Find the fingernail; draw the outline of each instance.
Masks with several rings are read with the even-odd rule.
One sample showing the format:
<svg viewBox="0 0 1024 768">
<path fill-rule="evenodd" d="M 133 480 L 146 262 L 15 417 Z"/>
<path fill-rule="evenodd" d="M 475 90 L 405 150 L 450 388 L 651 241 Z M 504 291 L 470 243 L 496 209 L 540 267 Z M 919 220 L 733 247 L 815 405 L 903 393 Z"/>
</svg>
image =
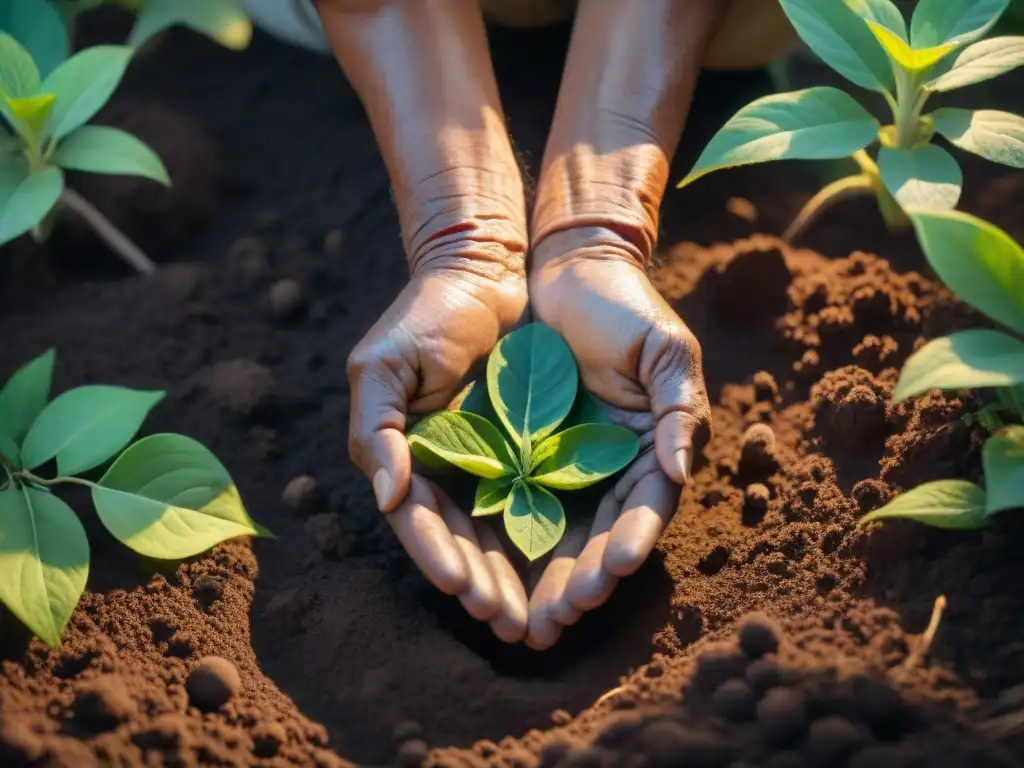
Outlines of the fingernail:
<svg viewBox="0 0 1024 768">
<path fill-rule="evenodd" d="M 675 456 L 680 475 L 683 479 L 683 483 L 689 483 L 691 476 L 691 472 L 693 457 L 692 450 L 684 447 L 678 450 Z"/>
<path fill-rule="evenodd" d="M 385 504 L 389 497 L 391 492 L 391 480 L 388 471 L 384 468 L 379 468 L 373 477 L 372 484 L 378 507 L 383 512 Z"/>
</svg>

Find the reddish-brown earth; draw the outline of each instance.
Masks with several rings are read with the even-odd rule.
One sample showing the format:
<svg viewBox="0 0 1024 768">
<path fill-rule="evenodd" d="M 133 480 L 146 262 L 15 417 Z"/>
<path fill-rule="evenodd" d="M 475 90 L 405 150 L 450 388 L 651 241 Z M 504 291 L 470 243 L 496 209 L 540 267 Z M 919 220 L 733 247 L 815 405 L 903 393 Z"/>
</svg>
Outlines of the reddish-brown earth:
<svg viewBox="0 0 1024 768">
<path fill-rule="evenodd" d="M 1024 566 L 1021 518 L 1007 513 L 986 533 L 943 533 L 903 522 L 858 532 L 856 519 L 902 490 L 938 477 L 978 477 L 981 434 L 960 421 L 969 401 L 932 395 L 896 408 L 888 400 L 898 367 L 919 341 L 978 321 L 929 278 L 911 238 L 885 233 L 869 201 L 849 204 L 825 217 L 796 250 L 763 233 L 780 232 L 814 184 L 803 166 L 783 165 L 719 174 L 666 198 L 661 265 L 653 279 L 702 340 L 716 432 L 654 557 L 604 608 L 584 618 L 553 651 L 541 654 L 501 645 L 419 577 L 376 510 L 368 486 L 347 460 L 346 354 L 398 291 L 406 275 L 386 177 L 360 106 L 333 63 L 257 36 L 251 50 L 238 56 L 177 31 L 134 68 L 105 119 L 130 122 L 164 154 L 179 188 L 169 197 L 127 181 L 75 180 L 166 264 L 150 279 L 127 276 L 109 253 L 69 224 L 44 251 L 18 243 L 0 258 L 0 377 L 49 346 L 58 348 L 57 390 L 91 381 L 169 390 L 144 431 L 181 431 L 207 443 L 229 467 L 253 515 L 279 535 L 278 540 L 230 542 L 185 565 L 142 562 L 105 533 L 82 496 L 68 497 L 82 513 L 94 549 L 89 587 L 58 650 L 49 651 L 0 610 L 0 766 L 321 766 L 401 764 L 543 766 L 1010 766 L 1024 764 Z M 541 154 L 567 35 L 494 32 L 496 66 L 515 138 L 528 168 Z M 674 179 L 725 115 L 767 86 L 761 74 L 706 77 Z M 1016 173 L 968 162 L 965 204 L 1021 236 L 1024 190 Z M 755 609 L 770 616 L 780 633 L 755 620 L 739 632 L 747 656 L 734 650 L 737 620 Z M 931 644 L 921 638 L 940 594 L 948 604 Z M 525 41 L 543 53 L 522 58 Z"/>
</svg>

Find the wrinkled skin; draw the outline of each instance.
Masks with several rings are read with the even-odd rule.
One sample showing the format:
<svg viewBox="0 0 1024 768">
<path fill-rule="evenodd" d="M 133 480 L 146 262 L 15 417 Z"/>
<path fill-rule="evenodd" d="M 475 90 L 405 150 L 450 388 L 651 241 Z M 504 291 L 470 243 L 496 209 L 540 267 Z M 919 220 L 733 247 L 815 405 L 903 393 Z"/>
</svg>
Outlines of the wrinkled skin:
<svg viewBox="0 0 1024 768">
<path fill-rule="evenodd" d="M 696 340 L 645 277 L 656 239 L 658 210 L 701 61 L 721 14 L 717 0 L 608 0 L 580 4 L 551 133 L 541 167 L 536 206 L 528 228 L 521 179 L 504 123 L 477 0 L 320 0 L 318 8 L 338 60 L 364 104 L 389 172 L 411 271 L 411 282 L 350 355 L 350 454 L 373 486 L 379 506 L 412 559 L 435 587 L 459 598 L 471 616 L 488 623 L 501 639 L 543 649 L 555 644 L 564 627 L 607 600 L 619 579 L 639 569 L 677 508 L 680 487 L 707 432 L 709 412 Z M 494 534 L 468 517 L 436 486 L 414 473 L 404 432 L 414 416 L 444 407 L 464 384 L 467 375 L 527 313 L 527 279 L 533 312 L 563 335 L 577 358 L 583 380 L 619 423 L 640 433 L 643 452 L 599 505 L 593 524 L 569 531 L 528 591 Z"/>
</svg>

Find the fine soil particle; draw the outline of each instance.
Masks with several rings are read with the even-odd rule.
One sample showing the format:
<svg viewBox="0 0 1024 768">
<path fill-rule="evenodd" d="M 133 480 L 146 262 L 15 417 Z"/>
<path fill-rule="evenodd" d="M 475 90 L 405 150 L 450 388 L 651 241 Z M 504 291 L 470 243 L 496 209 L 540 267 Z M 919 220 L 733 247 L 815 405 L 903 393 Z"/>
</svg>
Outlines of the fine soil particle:
<svg viewBox="0 0 1024 768">
<path fill-rule="evenodd" d="M 166 156 L 177 197 L 102 186 L 109 177 L 89 177 L 92 193 L 167 265 L 150 278 L 131 277 L 106 250 L 70 226 L 49 248 L 18 241 L 0 259 L 0 378 L 51 346 L 58 350 L 55 391 L 92 382 L 168 391 L 142 432 L 184 432 L 212 448 L 228 468 L 252 515 L 278 538 L 231 541 L 185 563 L 144 562 L 108 535 L 82 495 L 66 495 L 86 525 L 92 551 L 89 585 L 57 649 L 49 650 L 0 609 L 0 764 L 6 766 L 329 766 L 403 764 L 584 768 L 655 764 L 729 766 L 1003 766 L 1020 765 L 1019 731 L 987 720 L 988 705 L 1024 683 L 1024 567 L 1021 516 L 1004 515 L 984 532 L 940 532 L 905 522 L 857 529 L 860 516 L 920 482 L 949 477 L 979 481 L 982 432 L 960 418 L 975 402 L 933 393 L 895 407 L 890 398 L 899 366 L 925 339 L 982 323 L 929 277 L 911 236 L 886 233 L 870 200 L 831 210 L 796 249 L 763 232 L 780 232 L 818 182 L 801 166 L 767 166 L 724 172 L 665 198 L 661 256 L 651 280 L 701 341 L 715 430 L 656 552 L 637 574 L 621 581 L 607 606 L 582 618 L 547 654 L 503 645 L 421 578 L 377 509 L 369 485 L 348 460 L 347 354 L 405 285 L 407 272 L 386 173 L 360 103 L 331 61 L 256 35 L 251 50 L 239 55 L 177 28 L 152 53 L 134 62 L 113 105 L 144 97 L 165 117 L 139 133 Z M 541 158 L 569 33 L 492 30 L 495 68 L 522 158 Z M 710 135 L 739 105 L 769 90 L 763 73 L 706 74 L 671 178 L 680 178 Z M 1021 236 L 1024 222 L 989 186 L 991 167 L 964 157 L 966 206 Z M 209 655 L 231 660 L 219 704 L 194 702 L 190 674 Z M 267 310 L 271 286 L 284 279 L 301 286 L 303 310 L 281 321 Z M 928 651 L 908 666 L 939 594 L 949 603 Z M 738 634 L 736 621 L 755 609 L 776 624 L 777 649 L 748 622 Z M 1012 110 L 1022 83 L 1008 76 L 1006 98 L 976 90 L 976 102 Z M 316 476 L 316 504 L 282 493 L 291 478 Z M 729 197 L 747 198 L 758 213 L 755 222 L 726 212 Z M 85 20 L 83 40 L 110 42 L 100 23 Z M 421 727 L 398 740 L 395 728 L 411 720 Z"/>
</svg>

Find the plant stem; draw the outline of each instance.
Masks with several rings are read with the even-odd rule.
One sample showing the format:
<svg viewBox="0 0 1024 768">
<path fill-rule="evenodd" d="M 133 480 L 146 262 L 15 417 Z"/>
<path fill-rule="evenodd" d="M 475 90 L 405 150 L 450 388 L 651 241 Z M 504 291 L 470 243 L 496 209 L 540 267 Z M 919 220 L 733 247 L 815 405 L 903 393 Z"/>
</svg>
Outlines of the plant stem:
<svg viewBox="0 0 1024 768">
<path fill-rule="evenodd" d="M 820 214 L 836 203 L 875 190 L 871 180 L 865 173 L 842 178 L 830 183 L 813 196 L 803 207 L 794 220 L 783 234 L 783 239 L 790 242 L 805 231 L 812 224 L 816 221 Z"/>
<path fill-rule="evenodd" d="M 70 188 L 65 187 L 60 198 L 65 204 L 83 218 L 117 255 L 142 274 L 149 275 L 156 271 L 156 266 L 149 258 L 90 202 Z"/>
<path fill-rule="evenodd" d="M 98 487 L 98 484 L 81 478 L 60 476 L 53 478 L 43 478 L 38 476 L 27 470 L 18 470 L 16 473 L 18 477 L 22 478 L 32 483 L 46 487 L 50 487 L 62 484 L 74 484 L 92 488 Z"/>
</svg>

